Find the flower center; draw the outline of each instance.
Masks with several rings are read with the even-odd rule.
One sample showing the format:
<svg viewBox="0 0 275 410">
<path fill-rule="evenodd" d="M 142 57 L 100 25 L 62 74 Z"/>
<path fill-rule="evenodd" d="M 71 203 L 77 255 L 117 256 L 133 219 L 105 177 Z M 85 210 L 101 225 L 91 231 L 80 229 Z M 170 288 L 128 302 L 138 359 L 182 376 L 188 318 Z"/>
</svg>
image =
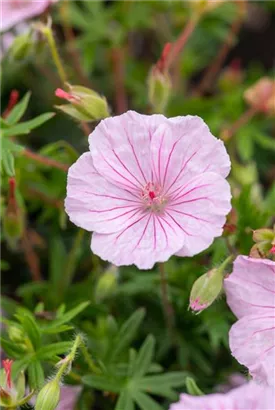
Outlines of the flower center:
<svg viewBox="0 0 275 410">
<path fill-rule="evenodd" d="M 145 208 L 155 212 L 161 212 L 167 202 L 167 197 L 163 196 L 162 187 L 152 182 L 148 182 L 144 187 L 141 194 L 143 202 L 145 206 Z"/>
</svg>

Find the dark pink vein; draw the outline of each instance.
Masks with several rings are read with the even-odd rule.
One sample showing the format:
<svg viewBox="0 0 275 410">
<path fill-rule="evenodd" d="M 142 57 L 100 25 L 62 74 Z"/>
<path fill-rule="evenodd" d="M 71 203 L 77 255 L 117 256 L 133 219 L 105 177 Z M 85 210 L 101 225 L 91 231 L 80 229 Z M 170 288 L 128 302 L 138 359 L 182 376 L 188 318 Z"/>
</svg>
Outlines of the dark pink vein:
<svg viewBox="0 0 275 410">
<path fill-rule="evenodd" d="M 114 154 L 120 163 L 127 172 L 135 179 L 137 183 L 141 185 L 141 189 L 143 186 L 143 185 L 138 179 L 126 166 L 114 150 L 112 150 Z"/>
<path fill-rule="evenodd" d="M 131 224 L 127 227 L 121 232 L 119 234 L 116 238 L 116 240 L 126 231 L 139 222 L 143 219 L 148 216 L 148 213 L 145 214 L 140 218 L 136 221 Z"/>
</svg>

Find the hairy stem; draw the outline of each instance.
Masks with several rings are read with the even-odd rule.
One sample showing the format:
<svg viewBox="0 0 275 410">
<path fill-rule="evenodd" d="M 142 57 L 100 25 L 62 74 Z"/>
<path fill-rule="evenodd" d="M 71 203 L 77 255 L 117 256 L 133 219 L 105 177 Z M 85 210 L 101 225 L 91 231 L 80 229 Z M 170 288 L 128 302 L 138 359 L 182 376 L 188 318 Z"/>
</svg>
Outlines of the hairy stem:
<svg viewBox="0 0 275 410">
<path fill-rule="evenodd" d="M 62 63 L 57 48 L 53 33 L 51 27 L 46 26 L 43 30 L 43 32 L 47 39 L 50 48 L 54 63 L 55 63 L 59 76 L 63 84 L 67 82 L 67 77 Z"/>
</svg>

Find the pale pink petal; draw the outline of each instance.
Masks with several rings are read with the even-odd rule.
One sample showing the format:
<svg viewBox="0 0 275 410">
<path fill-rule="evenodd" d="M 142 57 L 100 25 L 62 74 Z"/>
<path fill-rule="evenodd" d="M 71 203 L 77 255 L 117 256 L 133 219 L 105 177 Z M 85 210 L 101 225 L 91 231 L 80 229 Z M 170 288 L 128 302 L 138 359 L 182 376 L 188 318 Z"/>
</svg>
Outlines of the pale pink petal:
<svg viewBox="0 0 275 410">
<path fill-rule="evenodd" d="M 130 189 L 134 192 L 139 192 L 151 179 L 150 152 L 150 134 L 146 122 L 140 120 L 141 115 L 131 111 L 116 117 L 108 118 L 100 122 L 89 138 L 90 149 L 93 159 L 94 165 L 98 172 L 111 182 L 120 187 L 124 187 Z"/>
<path fill-rule="evenodd" d="M 152 158 L 154 173 L 155 177 L 160 184 L 164 186 L 167 192 L 173 192 L 185 184 L 192 178 L 197 175 L 207 172 L 215 172 L 226 178 L 230 170 L 230 161 L 225 149 L 223 142 L 215 138 L 210 132 L 207 126 L 201 118 L 193 116 L 187 116 L 183 117 L 177 117 L 166 121 L 157 128 L 153 136 L 151 146 Z"/>
<path fill-rule="evenodd" d="M 275 311 L 275 262 L 265 259 L 257 259 L 244 256 L 238 256 L 234 263 L 234 268 L 232 273 L 224 282 L 226 292 L 227 302 L 234 314 L 239 318 L 249 314 L 266 316 L 267 314 L 274 315 Z"/>
<path fill-rule="evenodd" d="M 259 385 L 253 382 L 249 382 L 225 394 L 211 394 L 203 396 L 193 396 L 186 394 L 182 394 L 178 403 L 172 404 L 168 410 L 274 410 L 274 390 L 268 387 Z"/>
<path fill-rule="evenodd" d="M 126 228 L 119 233 L 115 234 L 106 235 L 94 233 L 92 237 L 91 250 L 98 255 L 104 260 L 111 262 L 116 265 L 129 265 L 134 264 L 141 269 L 151 269 L 156 262 L 163 262 L 167 260 L 182 247 L 183 237 L 181 230 L 173 221 L 167 221 L 164 217 L 153 214 L 143 213 Z"/>
<path fill-rule="evenodd" d="M 110 183 L 94 169 L 91 153 L 84 153 L 70 168 L 68 173 L 67 192 L 67 196 L 65 202 L 65 209 L 71 221 L 82 228 L 103 233 L 110 233 L 119 231 L 139 217 L 140 213 L 141 200 L 130 192 Z"/>
<path fill-rule="evenodd" d="M 245 316 L 232 326 L 229 334 L 230 346 L 233 355 L 238 361 L 249 369 L 251 375 L 258 381 L 265 382 L 271 386 L 274 386 L 275 358 L 275 312 L 273 309 L 273 316 L 267 312 L 265 316 L 253 316 L 251 315 Z"/>
<path fill-rule="evenodd" d="M 22 21 L 35 17 L 43 13 L 46 9 L 51 3 L 51 0 L 1 0 L 0 2 L 1 16 L 0 20 L 1 24 L 0 27 L 0 31 L 5 31 L 11 28 Z"/>
<path fill-rule="evenodd" d="M 200 252 L 210 246 L 214 239 L 222 234 L 222 230 L 227 214 L 231 208 L 230 201 L 231 197 L 229 184 L 220 175 L 213 173 L 206 173 L 195 177 L 188 182 L 181 190 L 169 199 L 165 211 L 165 216 L 168 220 L 172 221 L 181 227 L 184 238 L 184 245 L 177 255 L 182 256 L 191 256 Z"/>
</svg>

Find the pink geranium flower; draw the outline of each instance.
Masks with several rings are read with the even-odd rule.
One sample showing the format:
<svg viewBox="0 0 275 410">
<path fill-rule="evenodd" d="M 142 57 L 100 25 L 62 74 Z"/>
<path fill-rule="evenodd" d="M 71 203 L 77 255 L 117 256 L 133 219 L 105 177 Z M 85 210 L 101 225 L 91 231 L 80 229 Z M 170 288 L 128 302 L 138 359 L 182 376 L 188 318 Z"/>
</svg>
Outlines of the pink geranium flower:
<svg viewBox="0 0 275 410">
<path fill-rule="evenodd" d="M 232 355 L 242 364 L 248 367 L 249 371 L 255 380 L 274 386 L 275 360 L 275 262 L 265 259 L 255 259 L 244 256 L 240 256 L 235 260 L 233 272 L 225 281 L 225 287 L 227 298 L 227 302 L 234 313 L 239 319 L 232 327 L 229 334 L 229 339 Z"/>
<path fill-rule="evenodd" d="M 87 230 L 94 231 L 91 246 L 94 253 L 116 265 L 127 265 L 134 264 L 143 269 L 152 268 L 155 262 L 164 262 L 172 255 L 191 256 L 209 247 L 215 237 L 221 235 L 226 215 L 230 210 L 230 187 L 225 179 L 230 169 L 230 162 L 222 141 L 216 139 L 201 118 L 190 116 L 168 119 L 161 115 L 146 116 L 130 111 L 123 115 L 103 120 L 89 137 L 90 152 L 83 154 L 69 170 L 65 208 L 72 222 Z"/>
<path fill-rule="evenodd" d="M 4 31 L 8 30 L 17 24 L 23 21 L 37 16 L 43 13 L 47 8 L 55 0 L 0 0 L 1 19 L 0 31 Z"/>
<path fill-rule="evenodd" d="M 202 396 L 193 396 L 186 394 L 182 394 L 180 397 L 180 401 L 170 406 L 169 410 L 253 410 L 274 410 L 274 390 L 268 387 L 259 385 L 253 382 L 249 382 L 224 394 L 213 394 Z"/>
</svg>

